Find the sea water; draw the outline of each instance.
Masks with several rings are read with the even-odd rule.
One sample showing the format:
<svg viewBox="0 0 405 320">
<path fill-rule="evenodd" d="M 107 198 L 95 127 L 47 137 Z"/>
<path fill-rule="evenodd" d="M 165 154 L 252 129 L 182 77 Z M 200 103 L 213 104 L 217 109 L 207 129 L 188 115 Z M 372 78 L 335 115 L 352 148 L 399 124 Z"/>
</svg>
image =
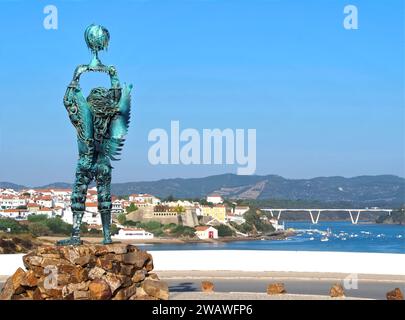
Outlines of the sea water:
<svg viewBox="0 0 405 320">
<path fill-rule="evenodd" d="M 295 235 L 282 240 L 257 240 L 208 243 L 161 244 L 154 244 L 147 247 L 147 250 L 237 250 L 276 250 L 299 251 L 328 251 L 351 252 L 369 252 L 392 253 L 405 253 L 405 226 L 395 225 L 360 223 L 355 225 L 350 222 L 320 222 L 316 225 L 306 222 L 285 222 L 285 227 L 294 229 L 296 233 Z"/>
</svg>

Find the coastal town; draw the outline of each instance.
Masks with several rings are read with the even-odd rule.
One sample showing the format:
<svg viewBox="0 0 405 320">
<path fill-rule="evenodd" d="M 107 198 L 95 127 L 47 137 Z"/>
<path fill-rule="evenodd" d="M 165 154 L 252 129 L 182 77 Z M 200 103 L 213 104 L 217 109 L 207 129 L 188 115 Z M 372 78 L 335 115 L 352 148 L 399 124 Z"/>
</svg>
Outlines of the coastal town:
<svg viewBox="0 0 405 320">
<path fill-rule="evenodd" d="M 276 219 L 258 211 L 253 213 L 257 219 L 265 228 L 261 228 L 252 224 L 247 228 L 246 214 L 252 211 L 250 207 L 226 200 L 219 194 L 210 194 L 200 201 L 182 200 L 170 198 L 164 200 L 150 194 L 140 193 L 120 197 L 112 196 L 112 210 L 113 238 L 117 240 L 147 240 L 165 238 L 171 233 L 161 231 L 170 229 L 178 231 L 172 233 L 173 238 L 188 238 L 196 240 L 213 240 L 223 237 L 232 238 L 255 238 L 267 235 L 262 231 L 283 232 L 283 225 L 279 225 Z M 18 190 L 3 188 L 0 192 L 0 219 L 12 219 L 22 224 L 40 219 L 55 219 L 71 225 L 73 220 L 72 211 L 70 205 L 71 190 L 54 188 L 42 189 L 28 189 Z M 83 223 L 88 233 L 94 235 L 101 234 L 102 223 L 97 204 L 97 188 L 88 188 L 85 212 L 83 218 Z M 46 230 L 38 234 L 43 236 L 47 234 Z M 11 230 L 1 230 L 6 232 Z"/>
</svg>

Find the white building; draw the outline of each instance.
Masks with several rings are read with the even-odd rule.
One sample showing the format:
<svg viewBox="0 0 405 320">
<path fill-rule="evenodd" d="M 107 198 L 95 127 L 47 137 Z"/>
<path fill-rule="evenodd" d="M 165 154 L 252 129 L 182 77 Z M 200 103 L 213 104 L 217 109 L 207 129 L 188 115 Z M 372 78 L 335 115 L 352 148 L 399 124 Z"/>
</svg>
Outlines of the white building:
<svg viewBox="0 0 405 320">
<path fill-rule="evenodd" d="M 113 235 L 111 239 L 122 240 L 131 240 L 142 239 L 140 240 L 147 239 L 153 239 L 154 237 L 153 233 L 148 232 L 143 229 L 135 228 L 122 228 L 124 229 L 120 229 L 117 235 Z"/>
<path fill-rule="evenodd" d="M 35 190 L 37 195 L 38 194 L 39 194 L 43 196 L 52 196 L 53 194 L 53 190 L 51 189 L 37 189 Z"/>
<path fill-rule="evenodd" d="M 36 194 L 37 194 L 37 191 L 33 189 L 24 189 L 20 191 L 19 194 L 21 195 L 25 194 L 29 194 L 31 198 L 32 197 Z"/>
<path fill-rule="evenodd" d="M 55 216 L 57 216 L 61 217 L 63 213 L 64 208 L 62 207 L 56 206 L 53 208 L 53 212 Z"/>
<path fill-rule="evenodd" d="M 246 222 L 246 220 L 242 217 L 244 216 L 236 215 L 232 215 L 228 214 L 226 217 L 227 221 L 232 222 L 234 222 L 238 224 L 242 224 Z"/>
<path fill-rule="evenodd" d="M 236 206 L 234 209 L 234 210 L 233 214 L 237 216 L 243 216 L 243 214 L 250 210 L 249 206 Z"/>
<path fill-rule="evenodd" d="M 25 220 L 27 217 L 29 213 L 25 210 L 13 209 L 6 209 L 1 211 L 0 212 L 0 216 L 6 218 L 10 218 L 18 220 Z"/>
<path fill-rule="evenodd" d="M 26 206 L 27 202 L 27 199 L 22 197 L 11 195 L 3 195 L 1 196 L 0 197 L 0 208 L 7 209 L 15 209 L 21 206 Z"/>
<path fill-rule="evenodd" d="M 83 217 L 82 221 L 90 225 L 102 225 L 101 217 L 102 216 L 98 213 L 85 212 L 83 216 Z"/>
<path fill-rule="evenodd" d="M 35 199 L 35 203 L 42 207 L 51 208 L 54 206 L 53 199 L 51 196 L 47 195 L 48 196 L 42 196 Z"/>
<path fill-rule="evenodd" d="M 91 188 L 89 188 L 87 192 L 86 199 L 89 202 L 97 202 L 97 196 L 98 198 L 97 192 L 97 188 L 95 187 Z"/>
<path fill-rule="evenodd" d="M 68 207 L 64 209 L 62 213 L 62 220 L 67 223 L 72 224 L 73 224 L 73 219 L 72 212 L 70 207 Z"/>
<path fill-rule="evenodd" d="M 13 189 L 8 189 L 0 188 L 0 195 L 4 195 L 17 196 L 18 194 L 18 192 Z"/>
<path fill-rule="evenodd" d="M 206 199 L 207 202 L 215 204 L 219 204 L 223 203 L 223 199 L 220 195 L 212 194 L 213 195 L 208 195 Z"/>
<path fill-rule="evenodd" d="M 272 225 L 276 231 L 285 230 L 285 225 L 283 224 L 281 225 L 277 222 L 280 222 L 276 219 L 269 219 L 269 221 Z"/>
<path fill-rule="evenodd" d="M 201 205 L 198 202 L 194 204 L 194 209 L 197 216 L 203 216 L 203 213 Z"/>
<path fill-rule="evenodd" d="M 94 202 L 86 202 L 85 205 L 86 210 L 83 216 L 83 220 L 82 221 L 90 225 L 101 225 L 102 223 L 100 214 L 98 212 L 98 204 Z"/>
<path fill-rule="evenodd" d="M 178 200 L 176 201 L 167 201 L 162 203 L 162 205 L 172 207 L 179 207 L 179 206 L 184 208 L 187 207 L 194 207 L 194 202 L 191 202 L 187 200 Z"/>
<path fill-rule="evenodd" d="M 86 210 L 81 221 L 90 225 L 102 225 L 101 216 L 98 212 L 97 205 L 98 204 L 92 204 L 86 203 Z M 71 210 L 71 207 L 67 207 L 69 208 L 64 209 L 62 215 L 62 220 L 66 222 L 66 223 L 73 224 L 73 214 Z"/>
<path fill-rule="evenodd" d="M 53 195 L 64 198 L 67 197 L 69 197 L 71 195 L 72 191 L 71 189 L 53 189 L 52 192 L 53 190 Z"/>
<path fill-rule="evenodd" d="M 54 216 L 54 212 L 53 209 L 45 207 L 43 207 L 36 211 L 37 216 L 38 215 L 47 215 L 48 218 L 52 218 Z"/>
<path fill-rule="evenodd" d="M 123 205 L 123 201 L 118 199 L 112 202 L 112 213 L 119 214 L 119 213 L 123 213 L 124 211 Z"/>
<path fill-rule="evenodd" d="M 153 205 L 157 205 L 160 204 L 160 199 L 152 195 L 148 194 L 131 194 L 129 197 L 129 201 L 132 202 L 139 202 L 148 203 Z"/>
<path fill-rule="evenodd" d="M 197 226 L 196 228 L 195 226 L 196 233 L 195 231 L 196 236 L 200 239 L 217 239 L 218 237 L 218 230 L 215 228 L 211 226 Z"/>
<path fill-rule="evenodd" d="M 58 199 L 54 201 L 54 206 L 55 208 L 59 207 L 64 209 L 68 207 L 70 205 L 70 201 L 67 201 Z"/>
</svg>

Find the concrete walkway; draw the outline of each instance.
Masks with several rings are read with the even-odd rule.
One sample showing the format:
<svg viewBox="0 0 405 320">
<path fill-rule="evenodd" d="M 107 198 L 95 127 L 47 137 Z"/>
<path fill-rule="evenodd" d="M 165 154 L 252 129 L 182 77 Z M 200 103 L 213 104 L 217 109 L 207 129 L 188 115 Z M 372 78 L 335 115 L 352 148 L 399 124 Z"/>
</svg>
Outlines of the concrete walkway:
<svg viewBox="0 0 405 320">
<path fill-rule="evenodd" d="M 350 298 L 330 298 L 329 296 L 313 295 L 281 294 L 283 295 L 268 295 L 264 293 L 248 293 L 244 292 L 216 293 L 189 292 L 183 292 L 177 293 L 170 293 L 170 300 L 366 300 L 368 299 Z"/>
<path fill-rule="evenodd" d="M 188 271 L 192 270 L 211 271 L 233 271 L 270 272 L 294 272 L 321 273 L 364 274 L 390 276 L 405 276 L 405 254 L 369 253 L 339 252 L 318 252 L 296 251 L 240 250 L 179 250 L 177 251 L 149 251 L 153 256 L 155 270 L 176 271 Z M 21 254 L 0 254 L 0 275 L 11 275 L 19 267 L 23 266 Z"/>
</svg>

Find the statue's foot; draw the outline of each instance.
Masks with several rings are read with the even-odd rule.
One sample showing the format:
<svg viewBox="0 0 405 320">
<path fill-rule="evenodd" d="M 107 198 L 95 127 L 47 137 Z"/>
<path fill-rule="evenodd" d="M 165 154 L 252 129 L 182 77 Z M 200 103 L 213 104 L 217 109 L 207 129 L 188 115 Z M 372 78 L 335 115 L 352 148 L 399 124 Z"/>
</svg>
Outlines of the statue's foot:
<svg viewBox="0 0 405 320">
<path fill-rule="evenodd" d="M 82 240 L 81 242 L 80 237 L 71 237 L 71 238 L 60 240 L 56 242 L 56 245 L 59 246 L 63 246 L 74 245 L 72 246 L 80 245 L 82 244 Z"/>
<path fill-rule="evenodd" d="M 102 244 L 106 245 L 107 244 L 112 244 L 112 239 L 109 237 L 105 238 L 104 238 L 102 242 Z"/>
</svg>

